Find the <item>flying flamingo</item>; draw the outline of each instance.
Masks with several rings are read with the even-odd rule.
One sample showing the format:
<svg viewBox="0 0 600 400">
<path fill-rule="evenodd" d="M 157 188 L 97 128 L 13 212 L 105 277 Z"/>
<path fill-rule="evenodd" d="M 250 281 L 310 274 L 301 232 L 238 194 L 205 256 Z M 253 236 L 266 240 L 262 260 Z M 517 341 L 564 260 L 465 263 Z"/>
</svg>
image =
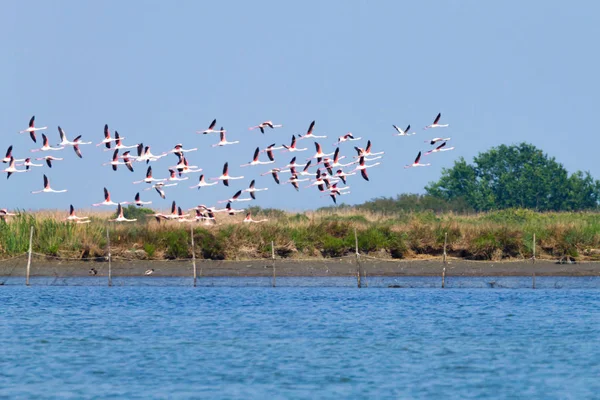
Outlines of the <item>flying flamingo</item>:
<svg viewBox="0 0 600 400">
<path fill-rule="evenodd" d="M 223 168 L 223 172 L 221 176 L 216 178 L 209 178 L 212 180 L 221 180 L 225 186 L 229 186 L 229 180 L 234 180 L 243 179 L 244 177 L 245 176 L 231 177 L 229 176 L 228 169 L 228 162 L 226 162 Z"/>
<path fill-rule="evenodd" d="M 321 174 L 320 170 L 317 170 L 316 175 L 316 179 L 309 185 L 304 188 L 309 188 L 313 186 L 319 186 L 319 190 L 323 191 L 322 186 L 325 185 L 329 188 L 329 180 L 327 179 L 327 175 Z"/>
<path fill-rule="evenodd" d="M 152 168 L 150 165 L 147 170 L 146 177 L 142 180 L 132 182 L 135 184 L 143 183 L 162 182 L 163 182 L 167 179 L 157 179 L 153 178 L 152 173 Z"/>
<path fill-rule="evenodd" d="M 312 160 L 308 160 L 307 164 L 304 167 L 302 171 L 297 174 L 300 176 L 313 176 L 314 174 L 309 172 L 308 170 L 312 162 Z"/>
<path fill-rule="evenodd" d="M 330 166 L 333 168 L 340 167 L 344 167 L 355 164 L 357 162 L 356 161 L 345 164 L 340 163 L 339 160 L 344 159 L 345 155 L 340 157 L 339 152 L 339 146 L 334 153 L 333 159 L 325 158 L 324 157 L 323 162 L 330 162 Z"/>
<path fill-rule="evenodd" d="M 199 176 L 199 183 L 196 185 L 189 187 L 192 188 L 198 188 L 198 191 L 201 187 L 217 185 L 219 183 L 217 182 L 213 182 L 209 183 L 205 181 L 205 178 L 203 174 Z"/>
<path fill-rule="evenodd" d="M 424 141 L 425 143 L 429 143 L 429 144 L 433 145 L 438 142 L 443 142 L 451 140 L 451 138 L 443 138 L 435 137 L 437 138 L 432 138 L 434 139 Z"/>
<path fill-rule="evenodd" d="M 198 209 L 195 210 L 196 213 L 195 220 L 199 222 L 200 221 L 205 221 L 205 225 L 216 224 L 216 220 L 213 211 L 208 210 L 202 211 Z"/>
<path fill-rule="evenodd" d="M 177 166 L 176 169 L 178 170 L 180 177 L 182 174 L 202 172 L 202 168 L 198 168 L 198 166 L 189 166 L 189 164 L 186 158 L 184 156 L 183 159 L 183 166 Z"/>
<path fill-rule="evenodd" d="M 281 145 L 285 148 L 285 150 L 292 152 L 304 151 L 308 149 L 307 148 L 303 148 L 301 149 L 296 147 L 296 138 L 293 134 L 292 136 L 292 140 L 290 146 L 285 145 Z"/>
<path fill-rule="evenodd" d="M 334 152 L 330 153 L 323 153 L 321 145 L 319 143 L 315 142 L 316 153 L 310 159 L 315 158 L 319 160 L 325 157 L 330 156 L 334 154 Z"/>
<path fill-rule="evenodd" d="M 386 152 L 371 153 L 371 149 L 372 145 L 370 140 L 368 140 L 367 145 L 368 146 L 364 149 L 359 147 L 355 147 L 355 151 L 356 150 L 358 154 L 357 158 L 364 157 L 368 161 L 377 160 L 375 159 L 383 158 L 380 156 Z M 370 156 L 378 156 L 380 157 L 369 158 L 367 157 Z"/>
<path fill-rule="evenodd" d="M 99 143 L 95 146 L 100 146 L 104 144 L 108 150 L 109 149 L 111 148 L 111 142 L 113 142 L 117 140 L 115 138 L 111 138 L 110 133 L 110 131 L 107 124 L 105 124 L 104 129 L 104 139 Z"/>
<path fill-rule="evenodd" d="M 350 189 L 350 187 L 343 187 L 339 188 L 338 189 L 337 184 L 338 183 L 334 184 L 329 188 L 328 187 L 329 192 L 328 196 L 330 196 L 335 204 L 337 204 L 336 196 L 338 196 L 345 195 L 350 193 L 349 191 L 345 191 Z"/>
<path fill-rule="evenodd" d="M 227 203 L 225 210 L 229 215 L 234 215 L 245 211 L 245 209 L 234 209 L 231 207 L 231 203 Z"/>
<path fill-rule="evenodd" d="M 221 127 L 220 136 L 220 141 L 216 144 L 212 145 L 212 147 L 220 147 L 239 143 L 239 141 L 233 141 L 231 142 L 227 141 L 226 137 L 226 133 L 223 129 L 223 127 Z"/>
<path fill-rule="evenodd" d="M 92 142 L 82 142 L 81 139 L 82 135 L 77 136 L 72 142 L 68 140 L 64 131 L 60 126 L 58 126 L 58 130 L 61 141 L 57 146 L 65 146 L 63 147 L 70 146 L 83 145 L 92 144 Z"/>
<path fill-rule="evenodd" d="M 315 121 L 312 121 L 308 129 L 306 134 L 302 136 L 303 135 L 299 135 L 298 140 L 312 138 L 314 139 L 319 138 L 325 138 L 328 136 L 317 136 L 313 134 L 314 124 L 315 126 Z"/>
<path fill-rule="evenodd" d="M 356 175 L 356 173 L 346 173 L 341 169 L 339 169 L 335 172 L 337 173 L 333 176 L 340 178 L 343 183 L 346 184 L 346 177 Z"/>
<path fill-rule="evenodd" d="M 17 164 L 20 165 L 25 166 L 28 171 L 30 167 L 41 167 L 44 165 L 42 164 L 35 164 L 31 162 L 31 158 L 26 158 L 23 164 Z"/>
<path fill-rule="evenodd" d="M 112 159 L 110 162 L 104 163 L 102 164 L 103 166 L 110 165 L 112 166 L 113 171 L 117 171 L 118 165 L 127 165 L 127 163 L 126 161 L 120 162 L 122 161 L 119 161 L 118 151 L 120 150 L 116 149 L 115 148 Z"/>
<path fill-rule="evenodd" d="M 118 204 L 117 213 L 117 217 L 114 219 L 110 219 L 107 221 L 116 222 L 134 222 L 138 220 L 136 219 L 128 219 L 124 217 L 123 213 L 123 209 L 120 203 Z"/>
<path fill-rule="evenodd" d="M 50 155 L 49 155 L 35 159 L 38 160 L 45 160 L 48 167 L 52 168 L 52 161 L 61 161 L 64 159 L 62 158 L 54 157 Z"/>
<path fill-rule="evenodd" d="M 31 139 L 35 142 L 37 142 L 35 132 L 40 130 L 44 130 L 48 128 L 47 127 L 35 128 L 35 116 L 32 116 L 29 122 L 29 124 L 28 128 L 19 132 L 20 134 L 29 132 Z"/>
<path fill-rule="evenodd" d="M 411 127 L 410 124 L 405 128 L 407 129 L 403 130 L 399 128 L 395 125 L 392 125 L 397 132 L 394 136 L 408 136 L 416 134 L 416 132 L 410 133 L 409 132 Z"/>
<path fill-rule="evenodd" d="M 259 161 L 260 150 L 258 146 L 255 150 L 253 158 L 254 159 L 250 162 L 239 166 L 241 167 L 252 166 L 257 165 L 270 164 L 274 163 L 274 160 L 266 161 Z"/>
<path fill-rule="evenodd" d="M 144 162 L 145 160 L 147 164 L 152 161 L 156 161 L 163 157 L 167 155 L 167 153 L 163 153 L 159 155 L 154 155 L 151 153 L 150 146 L 143 146 L 143 143 L 139 143 L 137 147 L 138 147 L 138 155 L 135 159 L 135 161 L 140 162 Z"/>
<path fill-rule="evenodd" d="M 348 141 L 355 141 L 363 139 L 361 137 L 355 138 L 352 133 L 348 132 L 348 133 L 339 137 L 337 142 L 333 144 L 333 146 L 337 146 L 342 143 Z"/>
<path fill-rule="evenodd" d="M 256 199 L 255 194 L 255 192 L 264 191 L 268 190 L 268 188 L 259 188 L 261 189 L 255 188 L 255 180 L 252 180 L 248 188 L 241 191 L 250 193 L 250 195 L 252 199 Z"/>
<path fill-rule="evenodd" d="M 246 216 L 243 221 L 245 223 L 258 223 L 267 222 L 268 220 L 269 219 L 254 220 L 252 219 L 251 212 L 247 212 Z"/>
<path fill-rule="evenodd" d="M 49 141 L 45 134 L 42 134 L 43 141 L 43 145 L 42 147 L 38 149 L 34 149 L 30 150 L 31 152 L 48 151 L 57 151 L 62 150 L 65 148 L 63 147 L 53 147 L 49 145 Z"/>
<path fill-rule="evenodd" d="M 14 173 L 24 172 L 28 172 L 29 171 L 28 169 L 22 170 L 16 169 L 15 165 L 15 161 L 14 158 L 11 158 L 9 165 L 6 169 L 3 170 L 3 172 L 7 172 L 7 179 Z"/>
<path fill-rule="evenodd" d="M 359 161 L 359 165 L 352 171 L 350 172 L 356 172 L 360 171 L 361 174 L 363 178 L 367 181 L 369 181 L 368 175 L 366 169 L 372 167 L 376 166 L 381 164 L 379 162 L 374 164 L 368 165 L 366 165 L 364 156 L 361 156 Z"/>
<path fill-rule="evenodd" d="M 17 214 L 9 212 L 8 211 L 6 208 L 2 208 L 4 209 L 0 209 L 0 219 L 5 220 L 6 217 L 12 216 L 16 216 Z"/>
<path fill-rule="evenodd" d="M 186 152 L 190 152 L 199 150 L 197 148 L 185 149 L 184 149 L 182 144 L 176 144 L 173 149 L 170 150 L 166 153 L 173 153 L 177 155 L 181 155 Z"/>
<path fill-rule="evenodd" d="M 280 125 L 276 125 L 271 121 L 265 121 L 256 126 L 250 127 L 249 130 L 260 129 L 261 133 L 264 134 L 264 128 L 268 127 L 272 129 L 279 128 L 283 126 L 284 125 L 278 124 Z"/>
<path fill-rule="evenodd" d="M 218 203 L 228 203 L 235 202 L 250 201 L 253 199 L 251 198 L 240 198 L 241 194 L 242 194 L 242 190 L 238 190 L 232 197 L 226 200 L 218 201 Z"/>
<path fill-rule="evenodd" d="M 289 172 L 289 170 L 283 170 L 279 168 L 272 168 L 272 169 L 260 175 L 263 176 L 270 174 L 274 177 L 273 178 L 277 184 L 280 184 L 280 182 L 278 174 L 282 172 Z"/>
<path fill-rule="evenodd" d="M 293 185 L 297 192 L 299 189 L 298 183 L 300 182 L 307 181 L 310 179 L 308 178 L 302 179 L 298 179 L 298 175 L 294 174 L 285 183 L 289 183 Z"/>
<path fill-rule="evenodd" d="M 134 172 L 133 165 L 132 167 L 132 162 L 130 157 L 130 153 L 131 152 L 127 151 L 123 153 L 121 157 L 123 159 L 124 163 L 128 169 L 132 172 Z"/>
<path fill-rule="evenodd" d="M 14 146 L 10 145 L 7 150 L 5 157 L 2 160 L 3 163 L 7 163 L 11 161 L 11 159 L 13 159 L 12 153 L 13 147 Z M 14 159 L 14 161 L 19 162 L 24 161 L 27 159 Z"/>
<path fill-rule="evenodd" d="M 407 165 L 403 168 L 420 167 L 430 166 L 432 164 L 426 163 L 428 164 L 421 164 L 419 163 L 421 156 L 421 152 L 420 150 L 415 160 L 412 164 Z"/>
<path fill-rule="evenodd" d="M 104 201 L 100 203 L 96 203 L 91 205 L 95 207 L 100 206 L 107 206 L 120 204 L 121 203 L 116 203 L 111 200 L 111 197 L 109 192 L 105 186 L 104 191 Z"/>
<path fill-rule="evenodd" d="M 120 204 L 134 204 L 139 207 L 146 205 L 152 204 L 152 201 L 142 201 L 141 198 L 139 191 L 138 193 L 136 193 L 136 194 L 133 202 L 124 202 Z"/>
<path fill-rule="evenodd" d="M 49 180 L 46 175 L 43 176 L 44 182 L 44 189 L 39 191 L 33 191 L 30 193 L 34 194 L 43 193 L 41 192 L 48 193 L 63 193 L 68 191 L 66 190 L 56 190 L 52 189 L 50 185 Z"/>
<path fill-rule="evenodd" d="M 170 176 L 167 179 L 167 181 L 181 181 L 189 179 L 189 177 L 177 177 L 176 171 L 173 169 L 169 169 Z"/>
<path fill-rule="evenodd" d="M 438 128 L 447 127 L 450 125 L 446 124 L 443 125 L 438 123 L 441 117 L 441 113 L 438 113 L 438 114 L 433 123 L 433 124 L 427 126 L 422 129 Z"/>
<path fill-rule="evenodd" d="M 137 145 L 138 144 L 126 146 L 128 145 L 123 145 L 122 141 L 126 138 L 125 137 L 121 137 L 117 131 L 115 131 L 115 139 L 114 137 L 115 144 L 114 149 L 122 150 L 123 149 L 131 149 L 136 148 L 139 146 Z M 108 151 L 111 149 L 106 149 L 103 151 Z"/>
<path fill-rule="evenodd" d="M 443 142 L 443 143 L 434 149 L 429 151 L 424 154 L 425 156 L 433 153 L 454 150 L 454 147 L 445 148 L 447 142 Z"/>
<path fill-rule="evenodd" d="M 174 186 L 178 185 L 178 183 L 165 184 L 164 182 L 158 182 L 153 185 L 149 187 L 144 189 L 145 191 L 155 189 L 161 198 L 165 199 L 166 195 L 163 188 L 165 187 Z"/>
<path fill-rule="evenodd" d="M 203 131 L 197 131 L 196 133 L 200 134 L 218 133 L 222 133 L 227 132 L 221 128 L 221 130 L 215 130 L 214 128 L 216 125 L 216 119 L 214 119 L 207 129 Z"/>
<path fill-rule="evenodd" d="M 308 164 L 297 164 L 296 161 L 296 157 L 293 157 L 289 164 L 284 167 L 285 168 L 299 168 L 304 167 Z"/>
<path fill-rule="evenodd" d="M 74 222 L 79 224 L 88 223 L 90 222 L 89 217 L 80 217 L 75 215 L 75 210 L 73 206 L 74 205 L 70 205 L 70 209 L 69 214 L 65 221 Z"/>
<path fill-rule="evenodd" d="M 266 152 L 270 160 L 274 161 L 273 151 L 276 150 L 284 149 L 285 147 L 284 145 L 275 147 L 275 143 L 274 143 L 260 151 L 262 152 Z"/>
</svg>

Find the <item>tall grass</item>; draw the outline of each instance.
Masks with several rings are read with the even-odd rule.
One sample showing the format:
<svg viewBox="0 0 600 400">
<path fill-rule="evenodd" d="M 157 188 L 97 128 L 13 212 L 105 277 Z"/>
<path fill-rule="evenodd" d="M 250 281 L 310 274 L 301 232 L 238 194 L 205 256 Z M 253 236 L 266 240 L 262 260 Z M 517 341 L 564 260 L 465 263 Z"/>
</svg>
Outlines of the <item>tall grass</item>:
<svg viewBox="0 0 600 400">
<path fill-rule="evenodd" d="M 222 260 L 238 260 L 270 257 L 270 242 L 274 242 L 277 256 L 288 258 L 303 258 L 338 257 L 354 253 L 354 228 L 358 234 L 358 246 L 361 253 L 386 258 L 419 258 L 442 255 L 444 236 L 448 233 L 448 251 L 451 256 L 480 260 L 498 260 L 510 258 L 530 258 L 533 252 L 532 241 L 534 232 L 537 240 L 536 255 L 540 258 L 557 258 L 567 255 L 581 259 L 600 260 L 600 213 L 539 213 L 527 210 L 506 210 L 467 216 L 449 213 L 437 214 L 430 212 L 386 214 L 345 208 L 340 210 L 326 210 L 302 213 L 288 213 L 269 209 L 269 221 L 261 224 L 241 224 L 242 216 L 220 216 L 218 226 L 193 224 L 197 255 L 205 259 Z M 0 257 L 5 258 L 24 253 L 28 250 L 29 230 L 32 225 L 35 229 L 33 250 L 44 255 L 84 259 L 104 256 L 106 252 L 106 228 L 110 230 L 111 254 L 131 258 L 172 259 L 191 257 L 189 223 L 169 222 L 158 223 L 152 219 L 141 218 L 138 223 L 120 224 L 107 222 L 108 214 L 92 214 L 91 223 L 79 225 L 65 222 L 62 214 L 45 211 L 36 213 L 21 213 L 0 223 Z"/>
</svg>

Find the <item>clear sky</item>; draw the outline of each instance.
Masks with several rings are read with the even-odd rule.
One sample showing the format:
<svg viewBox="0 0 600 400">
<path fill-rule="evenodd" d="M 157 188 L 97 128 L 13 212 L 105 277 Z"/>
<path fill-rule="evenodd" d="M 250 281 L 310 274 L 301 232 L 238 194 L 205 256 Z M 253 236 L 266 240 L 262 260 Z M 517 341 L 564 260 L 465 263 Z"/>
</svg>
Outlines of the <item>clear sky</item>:
<svg viewBox="0 0 600 400">
<path fill-rule="evenodd" d="M 492 146 L 528 141 L 556 158 L 571 172 L 582 169 L 600 177 L 594 134 L 599 90 L 597 41 L 600 36 L 600 4 L 593 1 L 304 1 L 300 2 L 108 1 L 85 2 L 73 1 L 4 1 L 0 18 L 2 62 L 0 66 L 1 153 L 12 143 L 15 157 L 27 157 L 34 145 L 27 135 L 18 135 L 35 113 L 37 126 L 45 126 L 53 144 L 58 143 L 58 124 L 73 138 L 81 133 L 86 141 L 100 142 L 104 123 L 126 137 L 125 144 L 149 143 L 154 154 L 171 149 L 178 142 L 201 150 L 187 154 L 191 164 L 202 167 L 207 177 L 219 177 L 223 163 L 229 161 L 232 175 L 243 175 L 248 179 L 198 190 L 190 190 L 198 175 L 168 191 L 164 201 L 154 191 L 142 192 L 143 199 L 153 201 L 153 207 L 164 209 L 174 200 L 186 207 L 224 200 L 256 178 L 258 187 L 268 187 L 270 191 L 258 193 L 255 205 L 300 210 L 330 205 L 331 201 L 313 188 L 296 193 L 290 185 L 276 185 L 270 176 L 259 176 L 271 166 L 238 168 L 250 159 L 256 146 L 289 143 L 292 134 L 303 134 L 312 120 L 316 120 L 315 134 L 329 136 L 319 140 L 330 152 L 337 137 L 349 131 L 365 140 L 342 144 L 342 154 L 351 157 L 355 143 L 364 148 L 367 138 L 373 142 L 373 151 L 386 151 L 381 165 L 369 170 L 371 181 L 350 179 L 351 193 L 340 200 L 351 205 L 376 197 L 420 192 L 460 155 L 469 159 Z M 142 187 L 131 183 L 144 177 L 146 166 L 137 162 L 135 173 L 100 166 L 112 155 L 93 145 L 82 146 L 84 159 L 78 159 L 70 148 L 64 152 L 65 161 L 0 180 L 1 208 L 84 208 L 102 200 L 102 187 L 108 187 L 115 201 L 131 200 Z M 429 168 L 402 169 L 421 151 L 431 147 L 423 141 L 437 134 L 451 137 L 456 150 L 428 156 Z M 228 140 L 239 140 L 242 144 L 214 149 L 218 135 L 196 135 L 215 118 L 228 130 Z M 29 194 L 42 188 L 42 173 L 48 174 L 54 188 L 70 190 L 65 194 Z M 164 177 L 177 158 L 173 155 L 152 164 L 156 178 Z M 247 128 L 267 119 L 285 127 L 261 134 Z M 416 136 L 394 138 L 392 124 L 417 128 Z M 439 111 L 450 128 L 423 131 Z M 314 155 L 313 140 L 299 142 L 310 151 L 295 154 L 301 159 Z M 277 166 L 286 165 L 293 155 L 276 151 Z"/>
</svg>

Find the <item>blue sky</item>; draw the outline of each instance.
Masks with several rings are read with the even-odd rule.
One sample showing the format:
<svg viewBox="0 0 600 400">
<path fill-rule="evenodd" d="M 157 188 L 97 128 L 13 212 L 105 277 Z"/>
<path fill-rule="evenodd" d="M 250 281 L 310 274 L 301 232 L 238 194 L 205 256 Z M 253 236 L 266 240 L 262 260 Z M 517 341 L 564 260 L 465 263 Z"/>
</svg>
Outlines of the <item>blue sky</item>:
<svg viewBox="0 0 600 400">
<path fill-rule="evenodd" d="M 350 179 L 351 193 L 340 200 L 350 204 L 401 193 L 419 193 L 459 156 L 469 159 L 492 146 L 528 141 L 558 159 L 569 171 L 584 170 L 600 176 L 593 139 L 599 85 L 596 41 L 600 34 L 597 18 L 600 7 L 596 2 L 522 1 L 408 1 L 404 2 L 328 1 L 281 2 L 113 1 L 24 1 L 4 3 L 1 21 L 3 61 L 0 65 L 2 152 L 12 143 L 15 157 L 26 157 L 35 144 L 25 135 L 17 134 L 35 113 L 37 126 L 47 126 L 52 143 L 58 143 L 58 124 L 73 138 L 81 133 L 86 141 L 100 142 L 104 123 L 127 138 L 125 144 L 151 144 L 154 154 L 171 149 L 176 142 L 201 149 L 188 157 L 192 164 L 202 167 L 207 177 L 219 176 L 224 161 L 230 161 L 232 175 L 244 175 L 247 179 L 196 191 L 187 188 L 196 183 L 197 175 L 169 191 L 164 201 L 154 192 L 141 192 L 157 208 L 166 208 L 173 199 L 185 207 L 224 200 L 256 178 L 258 187 L 268 187 L 270 191 L 258 193 L 255 205 L 300 210 L 330 205 L 331 201 L 313 188 L 296 193 L 290 185 L 276 186 L 270 176 L 260 177 L 270 166 L 239 168 L 240 164 L 250 161 L 255 146 L 288 143 L 292 134 L 303 134 L 311 121 L 316 120 L 315 133 L 329 135 L 320 141 L 328 150 L 337 137 L 349 131 L 373 142 L 373 151 L 386 151 L 381 165 L 370 170 L 371 181 Z M 94 146 L 81 146 L 85 157 L 80 161 L 69 148 L 63 162 L 0 180 L 0 189 L 5 195 L 0 208 L 85 208 L 102 199 L 102 188 L 107 185 L 115 201 L 129 200 L 143 187 L 131 183 L 144 177 L 145 165 L 136 164 L 134 173 L 100 166 L 112 155 Z M 431 147 L 423 142 L 433 134 L 447 135 L 457 150 L 428 156 L 431 167 L 404 170 L 419 151 Z M 215 118 L 228 130 L 228 140 L 240 140 L 242 144 L 213 149 L 217 135 L 196 135 Z M 68 189 L 69 193 L 32 195 L 28 192 L 41 189 L 43 172 L 48 174 L 55 189 Z M 177 159 L 172 155 L 152 165 L 157 178 L 164 177 Z M 247 128 L 268 119 L 285 126 L 262 135 Z M 423 131 L 439 111 L 450 127 L 443 130 Z M 394 138 L 392 124 L 417 128 L 416 136 Z M 300 143 L 310 151 L 295 154 L 303 159 L 314 154 L 312 140 Z M 277 165 L 286 165 L 292 155 L 277 151 Z M 342 155 L 353 156 L 355 142 L 342 144 Z"/>
</svg>

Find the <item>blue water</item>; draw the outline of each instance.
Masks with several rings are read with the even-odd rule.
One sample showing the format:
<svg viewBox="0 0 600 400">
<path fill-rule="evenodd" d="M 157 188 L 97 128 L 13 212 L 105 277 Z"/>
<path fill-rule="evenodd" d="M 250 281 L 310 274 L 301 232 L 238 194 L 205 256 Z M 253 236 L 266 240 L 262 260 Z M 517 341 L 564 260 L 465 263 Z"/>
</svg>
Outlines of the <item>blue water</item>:
<svg viewBox="0 0 600 400">
<path fill-rule="evenodd" d="M 0 397 L 19 398 L 271 398 L 539 398 L 598 398 L 600 394 L 600 291 L 596 289 L 499 289 L 370 288 L 360 290 L 350 287 L 265 287 L 222 284 L 229 278 L 223 278 L 213 287 L 143 285 L 103 286 L 0 285 Z"/>
</svg>

